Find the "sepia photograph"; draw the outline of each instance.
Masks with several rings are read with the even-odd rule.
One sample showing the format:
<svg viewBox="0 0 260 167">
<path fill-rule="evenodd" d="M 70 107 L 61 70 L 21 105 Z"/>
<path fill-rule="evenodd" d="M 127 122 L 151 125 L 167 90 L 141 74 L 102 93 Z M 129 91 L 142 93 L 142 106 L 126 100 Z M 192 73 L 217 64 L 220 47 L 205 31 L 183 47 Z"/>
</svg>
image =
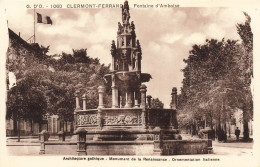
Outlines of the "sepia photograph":
<svg viewBox="0 0 260 167">
<path fill-rule="evenodd" d="M 236 6 L 224 5 L 208 6 L 169 1 L 137 1 L 133 0 L 99 1 L 39 1 L 35 2 L 29 1 L 13 3 L 6 1 L 1 2 L 1 60 L 1 82 L 3 94 L 1 100 L 1 166 L 55 166 L 59 165 L 68 166 L 177 166 L 259 166 L 258 154 L 256 150 L 259 130 L 256 116 L 257 72 L 256 54 L 259 31 L 259 3 L 243 6 L 243 2 Z"/>
</svg>

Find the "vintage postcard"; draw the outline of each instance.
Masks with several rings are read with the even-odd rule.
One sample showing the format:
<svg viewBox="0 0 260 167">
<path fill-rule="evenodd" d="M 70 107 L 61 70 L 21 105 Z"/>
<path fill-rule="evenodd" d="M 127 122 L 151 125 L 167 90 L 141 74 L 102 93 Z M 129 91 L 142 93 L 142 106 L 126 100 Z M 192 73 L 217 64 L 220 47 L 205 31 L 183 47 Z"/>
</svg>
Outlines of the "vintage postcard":
<svg viewBox="0 0 260 167">
<path fill-rule="evenodd" d="M 0 2 L 1 64 L 1 107 L 0 166 L 16 167 L 25 166 L 156 166 L 247 166 L 260 167 L 259 154 L 259 115 L 258 111 L 259 82 L 258 78 L 259 52 L 260 4 L 259 0 L 243 1 L 214 1 L 132 0 L 79 0 L 73 1 L 15 0 L 9 1 L 5 0 Z"/>
</svg>

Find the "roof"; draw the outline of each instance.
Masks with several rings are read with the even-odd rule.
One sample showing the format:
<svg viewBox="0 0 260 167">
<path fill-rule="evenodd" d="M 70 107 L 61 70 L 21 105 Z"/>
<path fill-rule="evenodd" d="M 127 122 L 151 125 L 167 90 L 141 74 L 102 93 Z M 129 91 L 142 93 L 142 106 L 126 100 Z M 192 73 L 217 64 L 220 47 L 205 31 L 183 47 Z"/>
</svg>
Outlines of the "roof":
<svg viewBox="0 0 260 167">
<path fill-rule="evenodd" d="M 8 29 L 9 35 L 9 39 L 15 40 L 25 48 L 32 51 L 38 52 L 40 48 L 39 44 L 38 43 L 34 43 L 30 44 L 28 43 L 13 31 L 9 28 Z"/>
</svg>

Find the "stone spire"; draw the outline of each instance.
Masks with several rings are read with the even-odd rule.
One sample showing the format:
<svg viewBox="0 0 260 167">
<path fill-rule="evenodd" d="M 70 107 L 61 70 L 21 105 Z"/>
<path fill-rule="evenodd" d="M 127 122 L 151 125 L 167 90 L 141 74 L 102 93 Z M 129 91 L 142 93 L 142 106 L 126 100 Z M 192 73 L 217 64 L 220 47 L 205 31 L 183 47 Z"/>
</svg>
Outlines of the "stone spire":
<svg viewBox="0 0 260 167">
<path fill-rule="evenodd" d="M 112 65 L 112 73 L 107 75 L 104 77 L 111 81 L 112 95 L 112 108 L 118 108 L 116 107 L 125 108 L 138 107 L 140 106 L 145 107 L 145 102 L 146 96 L 140 93 L 140 87 L 143 82 L 148 82 L 151 78 L 150 74 L 141 73 L 141 67 L 142 53 L 141 46 L 139 42 L 136 38 L 135 27 L 136 29 L 134 22 L 130 20 L 129 5 L 127 0 L 126 0 L 122 6 L 122 22 L 118 22 L 117 40 L 112 41 L 111 47 Z M 145 88 L 141 87 L 142 93 L 146 92 Z M 143 97 L 143 101 L 141 101 L 141 97 Z"/>
<path fill-rule="evenodd" d="M 130 17 L 128 1 L 126 0 L 122 6 L 122 23 L 118 22 L 118 25 L 117 38 L 116 42 L 112 42 L 111 49 L 111 53 L 113 57 L 112 67 L 113 71 L 136 71 L 141 72 L 141 62 L 142 56 L 141 47 L 138 40 L 136 39 L 135 26 L 134 22 L 129 21 Z"/>
</svg>

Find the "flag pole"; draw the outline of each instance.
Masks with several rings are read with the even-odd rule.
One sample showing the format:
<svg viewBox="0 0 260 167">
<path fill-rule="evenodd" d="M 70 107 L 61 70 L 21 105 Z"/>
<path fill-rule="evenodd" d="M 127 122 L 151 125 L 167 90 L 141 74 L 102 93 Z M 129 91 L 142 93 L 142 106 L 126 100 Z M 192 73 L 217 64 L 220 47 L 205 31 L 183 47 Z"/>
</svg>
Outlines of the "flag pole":
<svg viewBox="0 0 260 167">
<path fill-rule="evenodd" d="M 35 30 L 35 7 L 34 10 L 34 43 L 36 43 Z"/>
</svg>

